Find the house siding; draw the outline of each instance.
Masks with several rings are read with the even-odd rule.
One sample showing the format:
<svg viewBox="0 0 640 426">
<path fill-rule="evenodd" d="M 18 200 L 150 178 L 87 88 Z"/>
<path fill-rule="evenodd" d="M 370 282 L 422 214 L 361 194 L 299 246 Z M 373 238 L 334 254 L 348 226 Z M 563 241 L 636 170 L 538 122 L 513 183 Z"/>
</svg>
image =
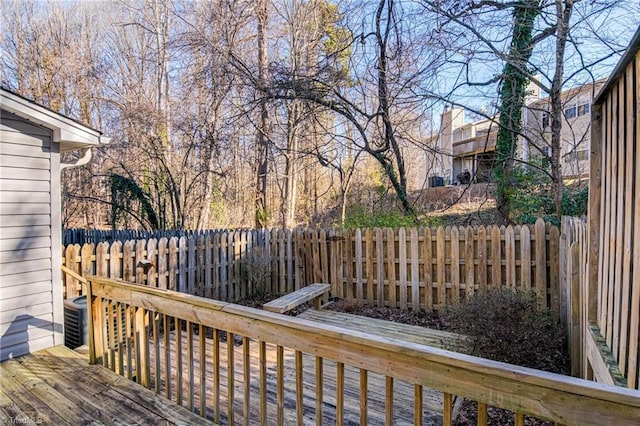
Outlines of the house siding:
<svg viewBox="0 0 640 426">
<path fill-rule="evenodd" d="M 53 288 L 59 273 L 52 264 L 52 259 L 61 249 L 52 245 L 58 234 L 60 205 L 57 169 L 53 167 L 59 158 L 59 145 L 52 142 L 52 132 L 3 110 L 0 122 L 0 290 L 2 302 L 0 306 L 0 360 L 18 356 L 57 344 L 61 341 L 62 325 L 60 320 L 61 298 Z"/>
</svg>

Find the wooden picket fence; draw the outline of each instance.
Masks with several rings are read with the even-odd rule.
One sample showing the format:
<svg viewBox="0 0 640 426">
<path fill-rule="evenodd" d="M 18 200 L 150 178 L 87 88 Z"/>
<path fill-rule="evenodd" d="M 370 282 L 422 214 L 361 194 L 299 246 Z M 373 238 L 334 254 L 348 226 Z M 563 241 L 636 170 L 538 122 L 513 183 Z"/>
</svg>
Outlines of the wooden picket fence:
<svg viewBox="0 0 640 426">
<path fill-rule="evenodd" d="M 540 304 L 558 310 L 560 305 L 559 282 L 559 229 L 540 220 L 534 226 L 484 227 L 459 227 L 346 230 L 261 230 L 204 232 L 190 237 L 156 239 L 66 246 L 64 251 L 66 267 L 84 276 L 95 275 L 169 289 L 225 301 L 233 301 L 252 296 L 256 290 L 265 290 L 277 295 L 285 294 L 315 282 L 331 283 L 333 296 L 380 305 L 408 309 L 437 309 L 490 287 L 503 287 L 536 291 Z M 81 293 L 80 284 L 70 276 L 65 276 L 65 298 Z M 267 268 L 269 281 L 264 285 L 251 280 L 250 268 Z M 148 262 L 148 271 L 140 261 Z M 263 259 L 262 264 L 256 265 L 256 259 Z"/>
<path fill-rule="evenodd" d="M 329 236 L 334 244 L 330 251 L 330 280 L 335 296 L 394 307 L 433 310 L 490 287 L 501 287 L 536 291 L 540 304 L 557 310 L 559 306 L 558 276 L 559 258 L 559 229 L 540 220 L 534 226 L 484 227 L 449 227 L 393 230 L 373 229 L 345 231 Z"/>
<path fill-rule="evenodd" d="M 586 280 L 588 263 L 587 224 L 585 220 L 573 217 L 563 217 L 561 226 L 560 255 L 561 320 L 568 333 L 568 349 L 571 360 L 571 375 L 577 377 L 585 377 L 586 354 L 583 348 L 588 327 L 588 316 L 589 304 L 597 303 L 589 293 Z"/>
<path fill-rule="evenodd" d="M 63 263 L 66 267 L 84 277 L 92 275 L 142 284 L 163 289 L 168 289 L 224 301 L 235 301 L 252 295 L 254 290 L 253 283 L 247 281 L 243 261 L 251 253 L 264 252 L 268 253 L 270 231 L 261 230 L 220 232 L 216 231 L 202 232 L 189 237 L 181 237 L 105 242 L 80 245 L 72 244 L 65 247 Z M 81 283 L 68 274 L 63 274 L 63 290 L 65 299 L 84 293 Z"/>
</svg>

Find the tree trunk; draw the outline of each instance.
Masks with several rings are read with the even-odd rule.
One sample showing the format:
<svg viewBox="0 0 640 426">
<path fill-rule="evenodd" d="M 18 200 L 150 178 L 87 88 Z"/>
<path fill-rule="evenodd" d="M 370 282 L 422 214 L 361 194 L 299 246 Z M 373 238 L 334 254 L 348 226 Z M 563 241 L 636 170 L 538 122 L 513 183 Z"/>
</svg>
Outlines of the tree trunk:
<svg viewBox="0 0 640 426">
<path fill-rule="evenodd" d="M 563 182 L 561 159 L 562 141 L 562 118 L 563 108 L 561 96 L 563 82 L 564 64 L 564 58 L 569 30 L 569 24 L 573 8 L 573 0 L 556 0 L 557 29 L 556 30 L 556 52 L 555 59 L 556 65 L 550 94 L 551 108 L 551 127 L 552 131 L 551 140 L 551 174 L 553 189 L 555 213 L 559 222 L 561 220 L 562 212 Z"/>
<path fill-rule="evenodd" d="M 267 226 L 268 215 L 267 206 L 267 183 L 268 161 L 268 119 L 267 102 L 266 97 L 261 95 L 260 104 L 260 115 L 259 124 L 257 132 L 257 168 L 256 183 L 255 228 L 263 228 Z M 268 15 L 267 8 L 267 0 L 257 0 L 256 11 L 257 15 L 258 59 L 258 81 L 261 90 L 265 86 L 268 62 L 267 53 L 267 39 L 266 28 Z"/>
<path fill-rule="evenodd" d="M 376 16 L 376 37 L 378 45 L 378 99 L 379 105 L 378 109 L 381 114 L 383 123 L 385 148 L 391 149 L 395 162 L 388 159 L 381 153 L 375 155 L 376 159 L 381 163 L 400 201 L 405 214 L 415 215 L 415 211 L 408 199 L 406 172 L 404 161 L 395 133 L 394 127 L 391 120 L 391 114 L 388 95 L 387 73 L 388 69 L 387 58 L 388 40 L 392 27 L 394 0 L 380 0 Z M 386 27 L 382 27 L 382 21 L 386 21 Z M 381 16 L 386 10 L 386 17 Z"/>
<path fill-rule="evenodd" d="M 514 22 L 513 33 L 508 58 L 503 73 L 503 81 L 500 96 L 500 115 L 499 120 L 500 126 L 498 130 L 496 146 L 496 155 L 494 171 L 497 183 L 496 190 L 497 207 L 504 219 L 511 220 L 510 191 L 515 184 L 512 180 L 512 172 L 517 144 L 517 139 L 522 129 L 522 113 L 525 102 L 525 90 L 528 83 L 527 73 L 527 64 L 531 55 L 533 46 L 532 37 L 535 19 L 539 13 L 539 2 L 535 0 L 523 0 L 514 5 Z"/>
</svg>

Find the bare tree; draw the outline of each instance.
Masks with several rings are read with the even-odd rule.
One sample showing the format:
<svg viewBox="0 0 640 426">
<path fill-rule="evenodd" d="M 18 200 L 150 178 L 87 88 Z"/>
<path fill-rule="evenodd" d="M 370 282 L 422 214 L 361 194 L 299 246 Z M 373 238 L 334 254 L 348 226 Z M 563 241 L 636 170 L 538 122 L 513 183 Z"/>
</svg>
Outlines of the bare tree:
<svg viewBox="0 0 640 426">
<path fill-rule="evenodd" d="M 257 161 L 255 217 L 255 227 L 261 228 L 266 226 L 268 216 L 267 195 L 267 183 L 269 140 L 268 134 L 269 118 L 267 106 L 267 99 L 262 97 L 259 102 L 260 116 L 257 131 L 257 151 L 258 149 Z M 256 0 L 257 31 L 258 45 L 258 86 L 264 86 L 267 78 L 268 68 L 267 35 L 268 7 L 268 0 Z"/>
</svg>

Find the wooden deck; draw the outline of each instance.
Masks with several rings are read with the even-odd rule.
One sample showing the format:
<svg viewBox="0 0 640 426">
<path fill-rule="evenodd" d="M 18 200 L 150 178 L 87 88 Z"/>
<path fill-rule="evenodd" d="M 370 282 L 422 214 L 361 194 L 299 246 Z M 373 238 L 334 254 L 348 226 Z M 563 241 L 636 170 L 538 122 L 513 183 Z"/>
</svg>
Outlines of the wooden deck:
<svg viewBox="0 0 640 426">
<path fill-rule="evenodd" d="M 137 380 L 147 388 L 220 424 L 340 424 L 451 424 L 455 416 L 455 395 L 479 402 L 479 418 L 483 419 L 487 405 L 516 412 L 516 424 L 524 424 L 525 414 L 561 424 L 592 425 L 636 425 L 640 414 L 640 397 L 632 391 L 474 357 L 410 342 L 308 320 L 166 290 L 151 288 L 91 276 L 89 288 L 92 317 L 90 358 Z"/>
<path fill-rule="evenodd" d="M 64 425 L 99 424 L 112 425 L 202 425 L 211 423 L 151 391 L 100 366 L 88 364 L 88 357 L 63 346 L 58 346 L 18 358 L 5 361 L 0 364 L 0 424 L 41 424 Z"/>
</svg>

